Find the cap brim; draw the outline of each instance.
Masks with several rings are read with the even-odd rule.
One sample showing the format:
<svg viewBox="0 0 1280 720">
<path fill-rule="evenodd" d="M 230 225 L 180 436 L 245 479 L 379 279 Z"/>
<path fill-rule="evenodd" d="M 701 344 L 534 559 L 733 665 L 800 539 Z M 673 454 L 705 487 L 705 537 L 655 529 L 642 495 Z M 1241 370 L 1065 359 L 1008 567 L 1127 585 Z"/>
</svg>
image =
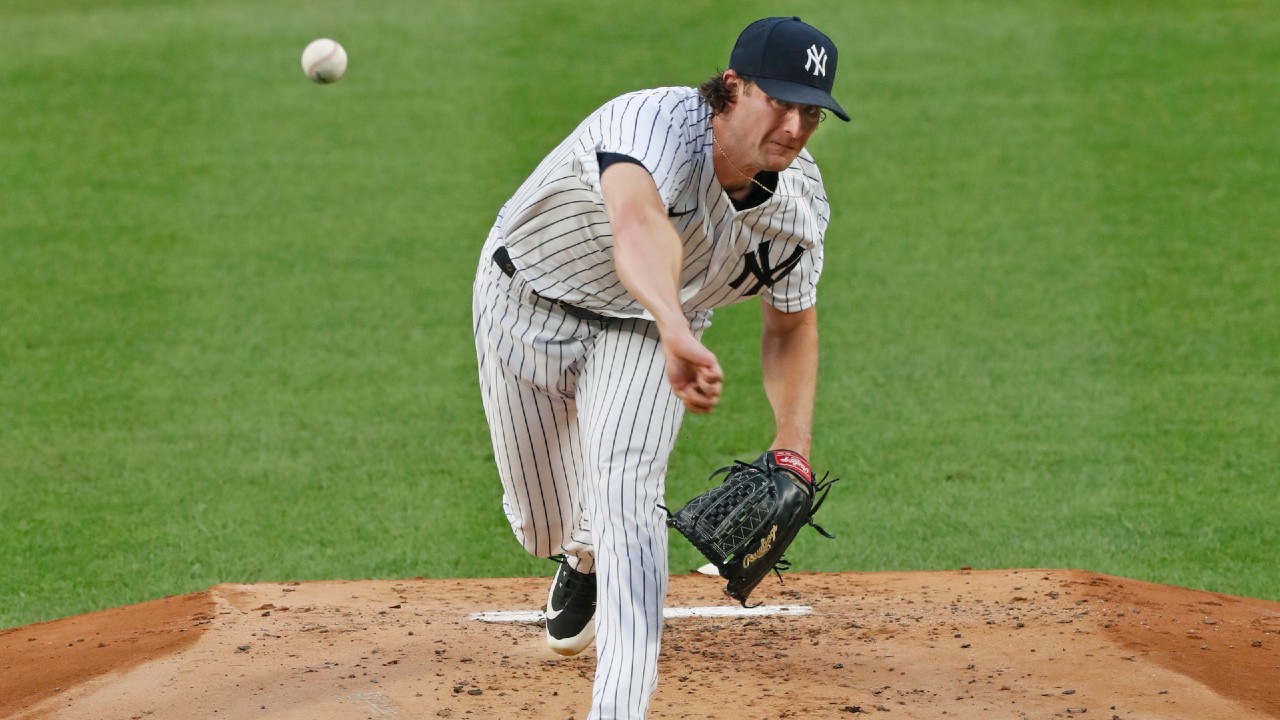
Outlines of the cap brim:
<svg viewBox="0 0 1280 720">
<path fill-rule="evenodd" d="M 770 96 L 778 100 L 802 104 L 819 106 L 830 110 L 843 121 L 850 122 L 850 117 L 829 93 L 811 86 L 774 79 L 752 77 L 751 80 Z"/>
</svg>

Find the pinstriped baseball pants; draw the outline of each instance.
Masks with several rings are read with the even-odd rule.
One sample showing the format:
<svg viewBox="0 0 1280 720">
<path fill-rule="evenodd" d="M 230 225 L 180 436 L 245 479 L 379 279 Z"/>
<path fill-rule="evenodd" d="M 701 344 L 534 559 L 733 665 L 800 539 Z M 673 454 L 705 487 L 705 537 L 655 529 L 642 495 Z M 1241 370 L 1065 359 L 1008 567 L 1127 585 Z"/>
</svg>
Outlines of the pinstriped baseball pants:
<svg viewBox="0 0 1280 720">
<path fill-rule="evenodd" d="M 589 720 L 643 719 L 656 686 L 663 609 L 668 589 L 667 529 L 662 504 L 667 463 L 685 411 L 665 380 L 665 364 L 655 324 L 642 320 L 581 321 L 531 294 L 519 275 L 509 279 L 490 261 L 493 237 L 483 251 L 473 294 L 473 315 L 482 397 L 503 489 L 504 511 L 515 535 L 528 552 L 541 556 L 565 553 L 572 568 L 597 574 L 597 662 Z"/>
</svg>

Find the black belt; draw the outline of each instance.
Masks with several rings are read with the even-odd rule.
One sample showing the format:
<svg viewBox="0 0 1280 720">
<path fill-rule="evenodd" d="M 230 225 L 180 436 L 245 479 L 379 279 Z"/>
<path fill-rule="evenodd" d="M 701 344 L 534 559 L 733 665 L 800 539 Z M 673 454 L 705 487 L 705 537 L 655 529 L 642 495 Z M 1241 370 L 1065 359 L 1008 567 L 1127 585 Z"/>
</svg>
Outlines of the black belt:
<svg viewBox="0 0 1280 720">
<path fill-rule="evenodd" d="M 569 316 L 582 320 L 593 321 L 604 321 L 610 317 L 572 305 L 563 301 L 544 297 L 534 292 L 535 296 L 558 307 Z M 506 276 L 513 277 L 516 270 L 506 248 L 500 246 L 494 252 L 492 258 L 495 263 Z"/>
</svg>

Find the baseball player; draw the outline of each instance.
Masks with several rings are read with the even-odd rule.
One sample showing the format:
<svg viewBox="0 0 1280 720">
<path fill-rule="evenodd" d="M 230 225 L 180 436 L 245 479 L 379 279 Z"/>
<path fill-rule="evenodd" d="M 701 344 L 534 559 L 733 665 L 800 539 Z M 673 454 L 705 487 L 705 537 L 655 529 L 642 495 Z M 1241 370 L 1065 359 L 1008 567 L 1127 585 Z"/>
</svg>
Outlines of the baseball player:
<svg viewBox="0 0 1280 720">
<path fill-rule="evenodd" d="M 481 393 L 504 491 L 503 508 L 515 535 L 529 553 L 561 560 L 548 596 L 546 634 L 552 650 L 565 655 L 579 654 L 595 639 L 598 653 L 589 718 L 644 718 L 656 686 L 662 616 L 668 583 L 664 474 L 685 411 L 710 412 L 721 397 L 723 376 L 716 356 L 700 341 L 714 309 L 758 296 L 762 312 L 762 367 L 765 391 L 777 419 L 772 447 L 809 455 L 817 369 L 816 286 L 821 270 L 829 207 L 819 170 L 804 147 L 828 110 L 847 122 L 848 116 L 831 95 L 838 55 L 829 37 L 797 18 L 767 18 L 748 25 L 733 47 L 728 68 L 697 88 L 669 87 L 628 93 L 598 108 L 544 159 L 501 209 L 484 245 L 474 286 L 473 311 Z"/>
</svg>

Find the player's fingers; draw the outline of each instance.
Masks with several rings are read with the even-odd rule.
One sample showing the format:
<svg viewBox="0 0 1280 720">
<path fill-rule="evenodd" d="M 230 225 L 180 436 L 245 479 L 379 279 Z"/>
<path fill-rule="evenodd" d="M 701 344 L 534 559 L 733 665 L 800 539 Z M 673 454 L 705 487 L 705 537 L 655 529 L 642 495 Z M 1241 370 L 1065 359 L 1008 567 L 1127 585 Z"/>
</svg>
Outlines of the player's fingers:
<svg viewBox="0 0 1280 720">
<path fill-rule="evenodd" d="M 722 384 L 720 380 L 713 378 L 704 377 L 700 375 L 696 383 L 697 391 L 704 397 L 710 399 L 718 399 L 721 393 L 722 388 Z"/>
<path fill-rule="evenodd" d="M 720 395 L 718 389 L 709 392 L 700 390 L 697 397 L 698 402 L 705 411 L 710 411 L 718 404 Z"/>
<path fill-rule="evenodd" d="M 710 412 L 718 402 L 718 394 L 710 396 L 705 393 L 694 384 L 690 384 L 679 388 L 675 388 L 675 393 L 689 411 L 700 414 Z"/>
<path fill-rule="evenodd" d="M 698 385 L 704 389 L 714 387 L 718 390 L 723 382 L 723 374 L 718 365 L 711 367 L 698 367 L 696 377 Z"/>
<path fill-rule="evenodd" d="M 695 402 L 687 400 L 684 403 L 687 410 L 696 414 L 706 414 L 711 412 L 715 406 L 715 402 Z"/>
<path fill-rule="evenodd" d="M 713 380 L 719 382 L 723 380 L 723 372 L 717 360 L 713 356 L 711 365 L 698 368 L 701 376 L 702 375 L 709 380 Z"/>
<path fill-rule="evenodd" d="M 674 353 L 668 356 L 668 379 L 675 394 L 690 412 L 705 413 L 713 409 L 718 402 L 721 389 L 722 373 L 716 357 L 694 339 L 692 347 L 702 350 L 697 355 L 705 354 L 695 359 Z"/>
</svg>

